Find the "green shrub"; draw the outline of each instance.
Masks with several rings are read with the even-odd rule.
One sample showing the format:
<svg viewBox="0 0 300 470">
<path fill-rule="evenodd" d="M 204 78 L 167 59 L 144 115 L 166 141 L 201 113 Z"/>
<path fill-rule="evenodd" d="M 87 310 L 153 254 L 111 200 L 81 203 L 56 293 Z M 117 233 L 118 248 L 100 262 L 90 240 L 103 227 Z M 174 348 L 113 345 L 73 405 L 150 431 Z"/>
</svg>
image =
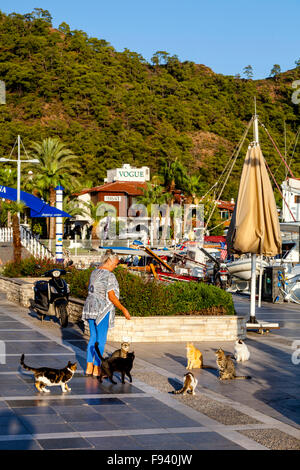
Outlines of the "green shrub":
<svg viewBox="0 0 300 470">
<path fill-rule="evenodd" d="M 52 260 L 45 258 L 36 258 L 33 256 L 26 258 L 22 259 L 20 263 L 10 262 L 6 263 L 3 268 L 1 274 L 6 277 L 39 277 L 48 270 L 56 268 L 61 268 L 61 265 L 52 261 Z"/>
<path fill-rule="evenodd" d="M 230 294 L 217 287 L 200 282 L 190 282 L 160 283 L 154 280 L 146 280 L 141 277 L 131 273 L 126 269 L 119 267 L 114 272 L 118 280 L 120 289 L 120 301 L 128 310 L 132 316 L 155 316 L 205 314 L 211 315 L 226 314 L 231 315 L 235 314 L 232 298 Z M 18 264 L 12 262 L 5 264 L 2 274 L 8 277 L 38 277 L 48 270 L 62 266 L 50 260 L 31 257 L 23 260 Z M 93 268 L 82 270 L 70 267 L 67 274 L 66 279 L 70 287 L 71 296 L 82 299 L 87 298 L 89 279 Z M 122 314 L 118 310 L 116 314 Z"/>
<path fill-rule="evenodd" d="M 227 314 L 232 315 L 235 313 L 232 298 L 230 294 L 217 287 L 195 282 L 177 282 L 169 284 L 159 283 L 154 280 L 147 281 L 139 276 L 133 274 L 122 268 L 117 268 L 114 272 L 118 280 L 120 289 L 120 301 L 128 310 L 132 316 L 160 316 L 184 314 Z M 89 279 L 92 269 L 85 270 L 74 270 L 72 276 L 68 277 L 68 282 L 70 286 L 71 294 L 73 296 L 85 299 L 87 295 Z"/>
</svg>

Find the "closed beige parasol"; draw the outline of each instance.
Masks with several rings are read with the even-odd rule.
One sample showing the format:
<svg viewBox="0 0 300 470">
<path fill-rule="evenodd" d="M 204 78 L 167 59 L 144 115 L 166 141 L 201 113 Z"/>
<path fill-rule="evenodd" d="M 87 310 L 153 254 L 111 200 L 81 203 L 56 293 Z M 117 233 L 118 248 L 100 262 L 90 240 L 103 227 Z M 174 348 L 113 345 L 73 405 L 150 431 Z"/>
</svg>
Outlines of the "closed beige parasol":
<svg viewBox="0 0 300 470">
<path fill-rule="evenodd" d="M 240 183 L 237 201 L 228 231 L 227 238 L 227 242 L 229 251 L 235 253 L 250 253 L 268 256 L 274 256 L 281 253 L 281 239 L 279 222 L 274 195 L 260 146 L 257 144 L 249 146 L 244 163 Z"/>
</svg>

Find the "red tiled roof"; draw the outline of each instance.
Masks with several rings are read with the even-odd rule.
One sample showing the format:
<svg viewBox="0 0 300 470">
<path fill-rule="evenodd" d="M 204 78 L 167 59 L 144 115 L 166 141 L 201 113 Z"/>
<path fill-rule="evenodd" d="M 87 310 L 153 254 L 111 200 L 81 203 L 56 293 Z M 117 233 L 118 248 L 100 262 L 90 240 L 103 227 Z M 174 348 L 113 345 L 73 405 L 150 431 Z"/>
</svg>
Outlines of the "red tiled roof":
<svg viewBox="0 0 300 470">
<path fill-rule="evenodd" d="M 80 195 L 93 192 L 123 192 L 129 195 L 137 196 L 143 194 L 142 188 L 147 188 L 147 183 L 143 182 L 129 182 L 115 181 L 117 182 L 106 183 L 101 186 L 99 186 L 83 190 L 76 195 Z"/>
<path fill-rule="evenodd" d="M 204 241 L 208 242 L 217 243 L 224 242 L 226 241 L 226 237 L 224 236 L 204 236 Z"/>
<path fill-rule="evenodd" d="M 228 201 L 225 201 L 219 200 L 217 204 L 217 206 L 219 209 L 223 209 L 231 211 L 233 211 L 235 206 L 235 203 L 232 203 Z"/>
</svg>

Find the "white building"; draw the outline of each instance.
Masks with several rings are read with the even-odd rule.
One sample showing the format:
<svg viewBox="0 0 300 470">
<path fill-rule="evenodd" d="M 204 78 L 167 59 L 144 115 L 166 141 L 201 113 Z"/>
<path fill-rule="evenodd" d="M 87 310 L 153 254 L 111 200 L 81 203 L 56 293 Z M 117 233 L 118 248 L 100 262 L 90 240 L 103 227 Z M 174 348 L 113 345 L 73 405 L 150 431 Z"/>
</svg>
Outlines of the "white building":
<svg viewBox="0 0 300 470">
<path fill-rule="evenodd" d="M 283 195 L 284 199 L 282 205 L 282 218 L 283 222 L 291 222 L 300 221 L 300 179 L 292 178 L 287 178 L 281 185 L 283 191 Z"/>
<path fill-rule="evenodd" d="M 138 168 L 132 167 L 128 164 L 123 164 L 122 168 L 111 169 L 107 171 L 107 178 L 103 179 L 105 183 L 111 183 L 116 181 L 129 182 L 143 182 L 150 181 L 150 171 L 149 167 L 144 167 Z"/>
</svg>

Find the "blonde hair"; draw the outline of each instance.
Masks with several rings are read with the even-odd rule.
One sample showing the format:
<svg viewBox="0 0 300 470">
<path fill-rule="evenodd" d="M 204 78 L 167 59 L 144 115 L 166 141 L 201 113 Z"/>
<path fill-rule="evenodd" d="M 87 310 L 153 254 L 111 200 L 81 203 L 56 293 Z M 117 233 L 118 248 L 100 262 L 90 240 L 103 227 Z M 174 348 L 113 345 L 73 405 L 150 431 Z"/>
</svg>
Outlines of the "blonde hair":
<svg viewBox="0 0 300 470">
<path fill-rule="evenodd" d="M 108 249 L 107 249 L 105 253 L 102 255 L 101 260 L 101 265 L 105 264 L 108 261 L 113 261 L 118 260 L 119 262 L 119 256 L 112 251 L 114 250 Z"/>
</svg>

